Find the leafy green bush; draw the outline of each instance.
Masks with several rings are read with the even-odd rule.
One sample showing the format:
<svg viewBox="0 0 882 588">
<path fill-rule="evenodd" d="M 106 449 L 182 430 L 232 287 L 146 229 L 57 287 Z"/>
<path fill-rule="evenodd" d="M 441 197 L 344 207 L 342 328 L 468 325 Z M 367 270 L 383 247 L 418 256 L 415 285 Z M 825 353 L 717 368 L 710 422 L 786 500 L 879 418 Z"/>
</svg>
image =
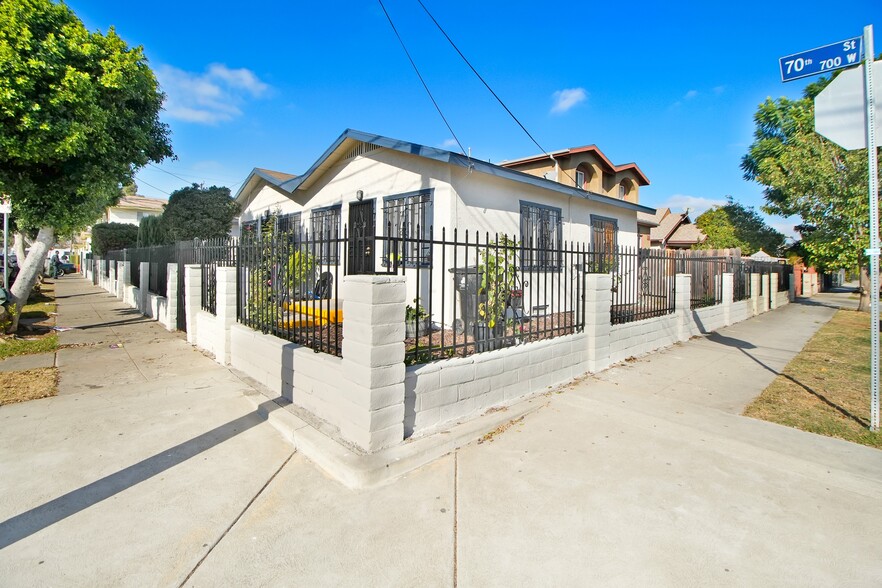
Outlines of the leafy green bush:
<svg viewBox="0 0 882 588">
<path fill-rule="evenodd" d="M 169 240 L 160 216 L 147 216 L 142 218 L 138 228 L 137 247 L 147 247 L 167 244 Z"/>
<path fill-rule="evenodd" d="M 109 251 L 127 248 L 136 246 L 138 241 L 138 227 L 134 225 L 119 223 L 100 223 L 92 226 L 92 251 L 97 255 L 101 256 Z"/>
</svg>

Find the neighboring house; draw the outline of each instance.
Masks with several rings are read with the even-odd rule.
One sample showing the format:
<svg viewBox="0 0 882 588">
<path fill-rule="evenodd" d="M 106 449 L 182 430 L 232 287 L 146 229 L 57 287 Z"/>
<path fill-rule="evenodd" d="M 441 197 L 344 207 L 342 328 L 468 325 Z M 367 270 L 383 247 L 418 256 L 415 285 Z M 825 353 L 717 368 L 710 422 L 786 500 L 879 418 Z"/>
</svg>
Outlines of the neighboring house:
<svg viewBox="0 0 882 588">
<path fill-rule="evenodd" d="M 117 204 L 106 209 L 102 222 L 130 224 L 136 225 L 140 224 L 141 219 L 147 216 L 156 216 L 161 215 L 165 206 L 168 202 L 164 200 L 149 198 L 138 195 L 123 195 Z"/>
<path fill-rule="evenodd" d="M 765 262 L 769 263 L 774 262 L 782 263 L 786 260 L 784 258 L 774 257 L 764 251 L 765 250 L 760 249 L 760 250 L 751 255 L 750 258 L 755 261 Z"/>
<path fill-rule="evenodd" d="M 123 195 L 115 206 L 108 207 L 97 222 L 106 223 L 117 223 L 139 225 L 142 218 L 149 216 L 156 216 L 161 215 L 168 200 L 155 199 L 137 195 Z M 91 225 L 78 234 L 71 245 L 87 249 L 91 249 Z"/>
<path fill-rule="evenodd" d="M 468 230 L 472 241 L 478 233 L 505 234 L 523 242 L 541 243 L 553 249 L 565 242 L 577 242 L 607 249 L 617 245 L 638 246 L 637 213 L 653 214 L 654 210 L 635 203 L 637 186 L 649 183 L 633 164 L 621 167 L 617 185 L 629 180 L 624 198 L 587 190 L 513 169 L 514 164 L 496 165 L 457 153 L 347 129 L 304 174 L 298 176 L 255 168 L 235 196 L 242 209 L 238 231 L 256 230 L 269 213 L 279 213 L 279 220 L 292 230 L 333 236 L 342 235 L 345 226 L 359 226 L 366 234 L 383 236 L 391 226 L 392 236 L 429 237 L 431 227 L 437 240 L 445 229 L 449 240 L 455 228 L 461 241 Z M 338 263 L 344 251 L 328 252 L 322 262 Z M 422 265 L 421 252 L 404 253 Z M 373 261 L 377 270 L 385 258 L 384 254 Z M 594 147 L 589 153 L 595 158 L 599 152 Z M 559 268 L 548 267 L 544 271 L 552 272 Z"/>
<path fill-rule="evenodd" d="M 587 145 L 553 152 L 547 155 L 540 155 L 501 162 L 500 166 L 551 180 L 586 191 L 633 203 L 639 203 L 639 187 L 649 185 L 649 181 L 635 163 L 615 165 L 594 145 Z"/>
<path fill-rule="evenodd" d="M 703 243 L 707 237 L 696 225 L 692 224 L 687 212 L 681 213 L 672 213 L 670 208 L 659 209 L 653 214 L 638 213 L 638 221 L 641 225 L 649 227 L 649 246 L 660 249 L 677 250 L 691 249 L 694 245 Z"/>
</svg>

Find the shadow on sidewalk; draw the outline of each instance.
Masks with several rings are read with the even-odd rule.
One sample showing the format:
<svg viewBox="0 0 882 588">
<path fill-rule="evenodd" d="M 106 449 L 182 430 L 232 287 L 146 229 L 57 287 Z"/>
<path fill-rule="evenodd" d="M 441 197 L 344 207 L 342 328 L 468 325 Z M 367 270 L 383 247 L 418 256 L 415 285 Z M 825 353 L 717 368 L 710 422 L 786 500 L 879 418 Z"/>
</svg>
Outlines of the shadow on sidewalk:
<svg viewBox="0 0 882 588">
<path fill-rule="evenodd" d="M 278 405 L 271 401 L 265 401 L 254 411 L 130 466 L 52 500 L 0 523 L 0 549 L 7 547 L 48 527 L 182 463 L 264 422 L 259 414 L 261 410 L 268 413 L 278 409 Z"/>
<path fill-rule="evenodd" d="M 88 325 L 77 326 L 72 328 L 81 330 L 85 330 L 97 328 L 110 327 L 135 324 L 144 323 L 152 323 L 157 322 L 150 318 L 139 315 L 139 317 L 129 319 L 96 323 Z"/>
<path fill-rule="evenodd" d="M 844 416 L 864 427 L 869 427 L 870 423 L 828 399 L 824 395 L 819 393 L 790 375 L 782 373 L 772 368 L 746 351 L 748 349 L 756 349 L 755 345 L 749 342 L 734 338 L 724 336 L 716 332 L 707 335 L 707 340 L 727 346 L 736 348 L 753 361 L 763 368 L 777 376 L 780 376 L 795 384 L 808 393 L 814 396 Z"/>
</svg>

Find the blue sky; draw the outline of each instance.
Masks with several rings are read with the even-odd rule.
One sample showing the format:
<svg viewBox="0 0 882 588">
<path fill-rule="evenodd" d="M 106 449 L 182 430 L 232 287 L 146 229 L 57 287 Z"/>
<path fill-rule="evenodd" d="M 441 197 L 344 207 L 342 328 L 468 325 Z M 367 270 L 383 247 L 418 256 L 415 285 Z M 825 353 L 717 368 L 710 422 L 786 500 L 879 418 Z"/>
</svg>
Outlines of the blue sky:
<svg viewBox="0 0 882 588">
<path fill-rule="evenodd" d="M 808 2 L 560 3 L 545 5 L 519 0 L 422 0 L 462 51 L 546 151 L 595 143 L 615 164 L 636 162 L 652 182 L 641 190 L 641 204 L 699 212 L 729 196 L 756 208 L 762 204 L 761 187 L 743 180 L 739 162 L 752 140 L 754 111 L 766 97 L 797 97 L 813 78 L 782 84 L 778 74 L 779 57 L 862 34 L 864 25 L 874 24 L 877 52 L 882 51 L 882 1 L 856 0 L 846 3 Z M 297 2 L 155 1 L 146 3 L 70 0 L 69 4 L 91 30 L 112 27 L 131 45 L 142 45 L 168 97 L 162 119 L 171 126 L 177 160 L 146 168 L 137 175 L 141 194 L 160 198 L 191 181 L 230 186 L 235 191 L 254 166 L 301 174 L 346 127 L 453 150 L 451 135 L 424 92 L 377 1 Z M 414 0 L 384 0 L 385 5 L 456 135 L 473 156 L 495 162 L 538 153 L 538 149 L 467 68 Z M 788 233 L 795 222 L 772 217 L 770 223 Z"/>
</svg>

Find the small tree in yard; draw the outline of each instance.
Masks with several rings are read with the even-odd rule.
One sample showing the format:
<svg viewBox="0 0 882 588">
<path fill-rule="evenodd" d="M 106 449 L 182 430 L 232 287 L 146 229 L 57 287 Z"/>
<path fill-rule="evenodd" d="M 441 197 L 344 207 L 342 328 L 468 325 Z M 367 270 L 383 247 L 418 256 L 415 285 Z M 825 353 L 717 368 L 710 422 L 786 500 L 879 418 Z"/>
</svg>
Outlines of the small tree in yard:
<svg viewBox="0 0 882 588">
<path fill-rule="evenodd" d="M 230 188 L 213 186 L 205 188 L 197 184 L 174 191 L 171 195 L 162 216 L 162 224 L 167 237 L 173 241 L 196 239 L 206 239 L 226 236 L 230 230 L 233 218 L 238 214 L 240 207 L 230 196 Z"/>
<path fill-rule="evenodd" d="M 88 225 L 119 198 L 120 186 L 130 184 L 135 171 L 149 162 L 158 162 L 173 155 L 166 126 L 158 120 L 163 98 L 141 48 L 129 48 L 113 29 L 104 34 L 88 31 L 68 6 L 48 0 L 3 0 L 0 4 L 0 192 L 9 194 L 19 231 L 38 233 L 10 291 L 13 319 L 8 331 L 17 329 L 17 318 L 42 268 L 47 253 L 57 234 L 69 234 Z"/>
</svg>

